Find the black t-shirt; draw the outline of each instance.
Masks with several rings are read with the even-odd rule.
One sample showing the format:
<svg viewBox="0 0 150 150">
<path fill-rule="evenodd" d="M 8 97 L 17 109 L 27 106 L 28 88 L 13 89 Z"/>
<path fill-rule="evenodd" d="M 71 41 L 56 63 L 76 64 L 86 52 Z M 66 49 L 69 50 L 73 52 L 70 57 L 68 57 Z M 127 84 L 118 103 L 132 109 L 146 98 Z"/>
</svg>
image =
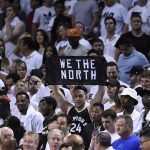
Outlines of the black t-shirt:
<svg viewBox="0 0 150 150">
<path fill-rule="evenodd" d="M 68 115 L 70 116 L 72 120 L 70 128 L 70 133 L 78 134 L 81 135 L 83 131 L 85 126 L 90 123 L 91 123 L 91 120 L 89 114 L 88 109 L 86 108 L 80 112 L 77 112 L 75 109 L 75 107 L 72 107 L 69 111 Z"/>
<path fill-rule="evenodd" d="M 130 40 L 131 38 L 133 42 L 133 46 L 134 46 L 136 50 L 144 54 L 147 58 L 148 60 L 148 54 L 150 51 L 150 36 L 144 33 L 143 34 L 143 35 L 139 37 L 135 37 L 132 33 L 133 32 L 127 32 L 127 33 L 120 35 L 122 36 L 126 36 L 130 38 Z M 119 38 L 115 45 L 116 48 L 119 48 Z"/>
</svg>

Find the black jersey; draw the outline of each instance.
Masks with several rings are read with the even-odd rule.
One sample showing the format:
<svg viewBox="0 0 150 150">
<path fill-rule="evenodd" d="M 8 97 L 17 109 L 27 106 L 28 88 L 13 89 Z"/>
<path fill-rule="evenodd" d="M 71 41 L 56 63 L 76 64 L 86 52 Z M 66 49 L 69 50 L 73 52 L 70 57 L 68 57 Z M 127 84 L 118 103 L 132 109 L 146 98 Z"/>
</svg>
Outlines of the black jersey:
<svg viewBox="0 0 150 150">
<path fill-rule="evenodd" d="M 91 123 L 91 120 L 89 114 L 88 109 L 86 108 L 83 110 L 79 112 L 78 113 L 75 109 L 75 105 L 74 107 L 72 107 L 69 111 L 68 115 L 70 116 L 72 120 L 70 129 L 70 133 L 78 134 L 81 135 L 83 131 L 85 126 L 90 123 Z"/>
</svg>

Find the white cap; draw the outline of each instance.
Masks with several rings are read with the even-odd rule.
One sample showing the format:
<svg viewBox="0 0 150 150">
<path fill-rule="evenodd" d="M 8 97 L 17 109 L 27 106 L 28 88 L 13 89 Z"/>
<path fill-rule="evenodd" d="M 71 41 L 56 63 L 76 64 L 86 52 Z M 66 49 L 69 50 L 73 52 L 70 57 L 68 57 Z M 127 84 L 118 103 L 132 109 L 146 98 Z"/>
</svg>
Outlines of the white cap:
<svg viewBox="0 0 150 150">
<path fill-rule="evenodd" d="M 123 94 L 123 96 L 127 95 L 131 97 L 135 100 L 135 105 L 138 103 L 137 98 L 138 100 L 138 96 L 136 90 L 135 90 L 131 88 L 125 88 L 121 94 L 121 97 Z"/>
</svg>

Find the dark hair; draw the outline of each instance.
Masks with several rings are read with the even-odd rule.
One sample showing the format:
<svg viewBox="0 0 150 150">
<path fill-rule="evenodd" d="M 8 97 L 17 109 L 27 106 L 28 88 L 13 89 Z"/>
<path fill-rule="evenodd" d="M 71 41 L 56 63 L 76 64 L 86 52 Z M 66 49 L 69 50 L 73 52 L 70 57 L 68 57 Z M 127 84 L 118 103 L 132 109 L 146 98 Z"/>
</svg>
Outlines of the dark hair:
<svg viewBox="0 0 150 150">
<path fill-rule="evenodd" d="M 118 72 L 118 67 L 116 63 L 114 62 L 108 62 L 107 64 L 107 68 L 108 67 L 116 66 Z"/>
<path fill-rule="evenodd" d="M 74 26 L 74 28 L 76 24 L 81 24 L 83 28 L 83 31 L 85 31 L 85 26 L 82 22 L 78 21 L 79 22 L 75 22 Z"/>
<path fill-rule="evenodd" d="M 150 79 L 150 70 L 144 70 L 141 75 L 141 77 L 149 77 Z"/>
<path fill-rule="evenodd" d="M 123 35 L 119 38 L 118 43 L 119 46 L 122 45 L 132 46 L 133 44 L 132 39 L 124 35 Z"/>
<path fill-rule="evenodd" d="M 83 90 L 86 95 L 88 92 L 86 88 L 86 87 L 78 85 L 79 86 L 76 86 L 74 87 L 73 92 L 76 90 Z"/>
<path fill-rule="evenodd" d="M 14 73 L 10 73 L 6 76 L 6 80 L 11 79 L 12 79 L 15 84 L 19 79 L 20 79 L 18 74 Z"/>
<path fill-rule="evenodd" d="M 105 118 L 110 117 L 111 117 L 112 120 L 115 120 L 117 116 L 116 117 L 116 112 L 110 109 L 103 111 L 101 115 L 101 117 Z"/>
<path fill-rule="evenodd" d="M 113 20 L 114 24 L 115 25 L 116 25 L 116 21 L 115 18 L 109 16 L 105 18 L 104 23 L 106 23 L 106 21 L 110 19 Z"/>
<path fill-rule="evenodd" d="M 89 55 L 94 53 L 97 54 L 98 57 L 100 55 L 98 51 L 94 49 L 92 49 L 88 51 L 87 55 L 89 56 Z"/>
<path fill-rule="evenodd" d="M 99 102 L 97 102 L 93 103 L 94 104 L 90 107 L 92 108 L 93 106 L 97 106 L 101 108 L 101 110 L 104 110 L 104 105 L 103 104 Z"/>
<path fill-rule="evenodd" d="M 111 146 L 111 135 L 110 137 L 109 133 L 105 132 L 100 132 L 96 137 L 96 142 L 99 143 L 101 143 L 99 144 L 105 147 L 107 147 Z"/>
<path fill-rule="evenodd" d="M 102 40 L 98 38 L 94 38 L 90 40 L 91 45 L 94 46 L 92 45 L 96 42 L 101 42 L 103 45 L 104 47 L 104 44 Z"/>
<path fill-rule="evenodd" d="M 63 4 L 61 5 L 65 6 L 65 4 L 64 0 L 57 0 L 54 4 L 55 8 L 58 4 Z"/>
<path fill-rule="evenodd" d="M 57 106 L 57 104 L 56 99 L 50 96 L 46 96 L 48 97 L 43 97 L 40 102 L 40 104 L 43 100 L 44 101 L 49 105 L 52 105 L 53 106 L 53 110 L 55 110 Z"/>
<path fill-rule="evenodd" d="M 31 69 L 30 76 L 35 76 L 41 79 L 43 76 L 42 72 L 38 69 L 33 69 L 32 71 Z"/>
<path fill-rule="evenodd" d="M 58 113 L 57 115 L 57 119 L 60 117 L 66 118 L 67 122 L 67 126 L 68 125 L 71 123 L 71 119 L 68 115 L 61 112 L 62 113 Z"/>
<path fill-rule="evenodd" d="M 49 38 L 47 34 L 44 30 L 40 29 L 38 29 L 35 35 L 35 39 L 34 37 L 35 41 L 36 49 L 38 50 L 39 49 L 39 45 L 36 40 L 36 37 L 38 32 L 42 33 L 44 39 L 43 43 L 44 47 L 46 47 L 49 41 Z"/>
<path fill-rule="evenodd" d="M 29 37 L 23 37 L 23 39 L 22 37 L 20 41 L 23 41 L 23 45 L 24 44 L 28 45 L 28 48 L 32 50 L 36 49 L 35 48 L 35 40 L 34 42 L 33 38 Z"/>
<path fill-rule="evenodd" d="M 140 19 L 142 22 L 142 17 L 141 17 L 139 12 L 132 12 L 131 16 L 131 20 L 135 17 L 141 18 Z"/>
<path fill-rule="evenodd" d="M 30 99 L 28 94 L 26 92 L 22 91 L 23 92 L 20 92 L 16 94 L 16 99 L 17 97 L 17 96 L 21 95 L 25 95 L 28 100 Z"/>
<path fill-rule="evenodd" d="M 43 56 L 43 62 L 41 63 L 45 64 L 47 59 L 46 57 L 46 53 L 49 46 L 50 47 L 52 48 L 52 56 L 57 56 L 58 54 L 56 49 L 53 45 L 52 47 L 52 44 L 49 42 L 45 48 Z"/>
<path fill-rule="evenodd" d="M 55 121 L 57 121 L 57 115 L 55 115 L 49 119 L 47 123 L 47 125 Z"/>
<path fill-rule="evenodd" d="M 140 134 L 140 137 L 142 137 L 142 136 L 146 138 L 150 139 L 150 128 L 148 128 L 144 129 Z"/>
</svg>

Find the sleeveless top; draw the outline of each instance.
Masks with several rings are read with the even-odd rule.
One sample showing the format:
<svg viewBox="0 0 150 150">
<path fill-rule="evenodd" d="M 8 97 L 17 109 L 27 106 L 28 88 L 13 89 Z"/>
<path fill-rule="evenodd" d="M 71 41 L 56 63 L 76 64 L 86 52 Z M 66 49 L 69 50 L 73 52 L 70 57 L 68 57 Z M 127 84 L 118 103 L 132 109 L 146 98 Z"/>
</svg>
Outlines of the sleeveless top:
<svg viewBox="0 0 150 150">
<path fill-rule="evenodd" d="M 76 111 L 75 106 L 74 106 L 69 110 L 68 115 L 72 120 L 71 121 L 70 131 L 69 129 L 70 133 L 78 134 L 81 135 L 83 131 L 85 126 L 90 123 L 91 123 L 91 120 L 89 114 L 88 109 L 86 108 L 83 110 L 79 112 Z"/>
</svg>

